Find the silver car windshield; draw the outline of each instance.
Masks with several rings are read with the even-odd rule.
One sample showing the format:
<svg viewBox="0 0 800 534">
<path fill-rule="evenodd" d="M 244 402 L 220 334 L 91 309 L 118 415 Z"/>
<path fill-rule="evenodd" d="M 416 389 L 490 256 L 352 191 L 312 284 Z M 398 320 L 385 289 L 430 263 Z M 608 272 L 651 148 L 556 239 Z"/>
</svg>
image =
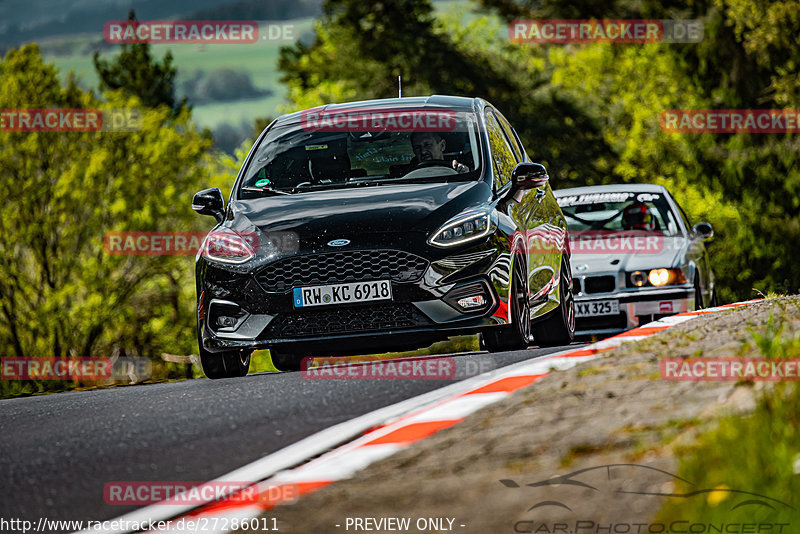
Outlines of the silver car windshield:
<svg viewBox="0 0 800 534">
<path fill-rule="evenodd" d="M 367 120 L 360 120 L 363 110 L 356 110 L 358 120 L 347 121 L 339 117 L 305 118 L 288 123 L 279 123 L 271 129 L 256 149 L 240 187 L 240 197 L 245 198 L 267 194 L 289 194 L 312 190 L 381 185 L 398 182 L 476 180 L 481 174 L 480 138 L 477 119 L 472 112 L 450 112 L 443 118 L 419 120 L 420 113 L 442 113 L 438 110 L 377 111 Z"/>
<path fill-rule="evenodd" d="M 567 219 L 568 228 L 572 232 L 597 231 L 629 231 L 633 230 L 651 232 L 666 236 L 682 236 L 676 217 L 664 195 L 655 193 L 609 192 L 607 193 L 593 193 L 558 197 L 557 201 Z"/>
</svg>

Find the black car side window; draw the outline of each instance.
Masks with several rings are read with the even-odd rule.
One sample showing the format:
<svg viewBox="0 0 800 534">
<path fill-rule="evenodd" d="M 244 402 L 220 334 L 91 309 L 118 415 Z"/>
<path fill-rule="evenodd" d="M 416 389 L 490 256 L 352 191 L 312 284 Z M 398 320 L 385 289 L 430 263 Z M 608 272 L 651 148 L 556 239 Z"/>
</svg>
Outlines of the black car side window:
<svg viewBox="0 0 800 534">
<path fill-rule="evenodd" d="M 508 183 L 517 160 L 505 134 L 496 117 L 491 111 L 487 111 L 486 116 L 487 134 L 488 134 L 495 174 L 495 189 L 498 190 Z"/>
<path fill-rule="evenodd" d="M 506 137 L 515 155 L 517 162 L 525 161 L 524 152 L 518 140 L 512 127 L 502 115 L 497 115 L 497 118 L 506 135 Z"/>
</svg>

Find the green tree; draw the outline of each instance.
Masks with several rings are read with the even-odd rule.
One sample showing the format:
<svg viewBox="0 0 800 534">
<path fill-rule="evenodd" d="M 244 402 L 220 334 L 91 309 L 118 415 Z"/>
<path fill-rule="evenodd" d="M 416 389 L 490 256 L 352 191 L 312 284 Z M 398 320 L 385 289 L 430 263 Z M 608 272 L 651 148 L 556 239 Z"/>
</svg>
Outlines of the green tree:
<svg viewBox="0 0 800 534">
<path fill-rule="evenodd" d="M 188 109 L 175 116 L 164 106 L 153 109 L 121 91 L 107 92 L 105 104 L 71 84 L 61 87 L 54 67 L 43 62 L 35 44 L 10 51 L 0 65 L 0 108 L 88 108 L 137 110 L 141 115 L 140 128 L 133 132 L 65 133 L 0 132 L 0 196 L 6 200 L 6 212 L 0 220 L 0 312 L 0 354 L 27 356 L 109 356 L 113 353 L 132 354 L 159 359 L 162 352 L 184 354 L 195 353 L 193 256 L 138 256 L 110 255 L 104 250 L 103 237 L 109 231 L 194 231 L 208 229 L 209 224 L 189 208 L 192 192 L 228 180 L 230 168 L 221 169 L 208 154 L 210 140 L 191 125 Z M 17 393 L 34 391 L 45 386 L 28 384 L 23 387 L 5 384 Z"/>
<path fill-rule="evenodd" d="M 186 104 L 186 100 L 176 104 L 175 95 L 175 78 L 178 70 L 172 65 L 174 59 L 169 51 L 160 63 L 152 57 L 149 43 L 121 44 L 121 51 L 117 57 L 112 60 L 100 59 L 99 51 L 93 54 L 93 63 L 99 77 L 100 91 L 122 90 L 128 94 L 137 96 L 145 107 L 154 107 L 165 105 L 177 115 Z M 128 20 L 135 24 L 136 19 L 134 10 L 130 10 Z"/>
<path fill-rule="evenodd" d="M 703 42 L 687 44 L 608 44 L 549 46 L 545 69 L 555 67 L 549 86 L 566 94 L 601 126 L 604 139 L 618 159 L 606 180 L 663 183 L 676 193 L 694 219 L 707 219 L 717 227 L 717 236 L 710 246 L 724 300 L 743 299 L 754 295 L 752 290 L 794 292 L 800 288 L 800 266 L 793 260 L 800 237 L 800 145 L 797 134 L 676 134 L 659 131 L 658 116 L 665 109 L 795 108 L 799 107 L 800 79 L 796 73 L 800 58 L 800 3 L 796 0 L 682 0 L 629 2 L 625 0 L 598 3 L 521 0 L 479 0 L 486 10 L 497 13 L 507 21 L 517 18 L 670 18 L 702 20 L 705 29 Z M 521 45 L 533 59 L 541 56 L 542 45 Z"/>
</svg>

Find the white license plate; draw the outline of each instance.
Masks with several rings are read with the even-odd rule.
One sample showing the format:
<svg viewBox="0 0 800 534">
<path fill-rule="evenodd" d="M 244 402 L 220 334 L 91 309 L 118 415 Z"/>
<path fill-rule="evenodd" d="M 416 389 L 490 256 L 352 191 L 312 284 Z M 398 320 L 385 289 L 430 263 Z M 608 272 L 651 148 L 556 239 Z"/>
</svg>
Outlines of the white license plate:
<svg viewBox="0 0 800 534">
<path fill-rule="evenodd" d="M 392 300 L 391 287 L 391 282 L 387 280 L 350 283 L 302 287 L 293 289 L 294 308 L 355 303 L 388 300 Z"/>
<path fill-rule="evenodd" d="M 615 315 L 619 313 L 619 304 L 617 299 L 609 299 L 607 300 L 603 300 L 588 302 L 575 302 L 575 317 L 587 317 L 609 315 Z"/>
</svg>

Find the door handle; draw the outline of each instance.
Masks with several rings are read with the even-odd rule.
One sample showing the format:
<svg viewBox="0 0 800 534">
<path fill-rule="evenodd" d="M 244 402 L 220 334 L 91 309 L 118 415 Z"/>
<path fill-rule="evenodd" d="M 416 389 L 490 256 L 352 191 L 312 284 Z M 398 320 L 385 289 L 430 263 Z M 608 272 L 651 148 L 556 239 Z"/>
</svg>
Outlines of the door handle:
<svg viewBox="0 0 800 534">
<path fill-rule="evenodd" d="M 535 197 L 538 201 L 540 201 L 545 197 L 546 193 L 547 192 L 543 189 L 537 189 Z"/>
</svg>

